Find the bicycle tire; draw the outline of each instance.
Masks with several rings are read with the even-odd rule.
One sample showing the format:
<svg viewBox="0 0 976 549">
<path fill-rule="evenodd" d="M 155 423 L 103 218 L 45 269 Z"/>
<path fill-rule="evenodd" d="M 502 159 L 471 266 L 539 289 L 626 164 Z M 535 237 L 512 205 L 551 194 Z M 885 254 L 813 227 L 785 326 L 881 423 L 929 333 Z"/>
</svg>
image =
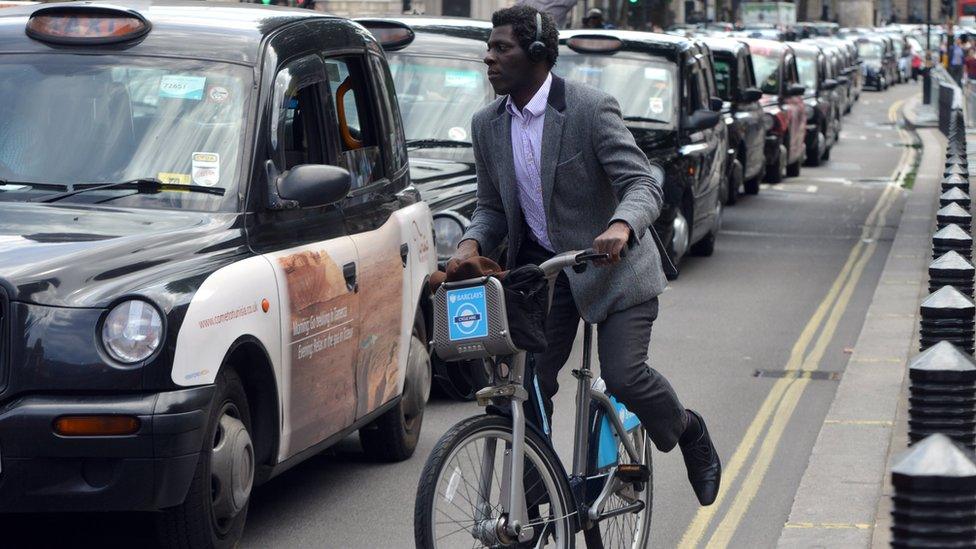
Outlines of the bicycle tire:
<svg viewBox="0 0 976 549">
<path fill-rule="evenodd" d="M 441 437 L 430 454 L 422 472 L 415 501 L 414 519 L 415 543 L 418 548 L 427 549 L 454 548 L 458 542 L 452 544 L 450 540 L 440 543 L 436 530 L 436 518 L 439 510 L 442 517 L 446 512 L 435 508 L 435 501 L 441 499 L 462 510 L 453 500 L 461 493 L 458 489 L 459 482 L 453 481 L 459 470 L 454 468 L 451 480 L 445 477 L 446 469 L 470 442 L 477 444 L 478 439 L 494 438 L 496 442 L 511 440 L 512 428 L 510 418 L 490 415 L 481 415 L 466 419 L 456 424 Z M 525 433 L 525 462 L 534 466 L 550 499 L 547 510 L 552 520 L 539 525 L 536 536 L 550 530 L 562 538 L 542 546 L 558 549 L 572 549 L 574 545 L 574 520 L 575 506 L 566 476 L 558 459 L 548 444 L 533 430 L 527 427 Z M 476 540 L 475 547 L 488 547 L 483 543 L 479 545 L 470 529 L 465 547 Z M 537 498 L 535 507 L 541 511 L 541 507 L 548 504 L 541 498 Z M 530 544 L 515 544 L 510 547 L 534 546 L 538 538 L 534 538 Z M 465 479 L 463 488 L 479 490 Z M 461 496 L 467 504 L 472 504 L 469 492 Z M 495 462 L 495 473 L 502 471 L 502 464 Z M 474 515 L 466 515 L 472 523 L 473 530 Z M 463 532 L 457 531 L 458 537 L 464 538 Z M 469 462 L 474 466 L 470 453 L 468 453 Z M 530 490 L 535 490 L 536 482 Z"/>
<path fill-rule="evenodd" d="M 652 444 L 642 425 L 632 432 L 632 439 L 638 452 L 643 456 L 642 464 L 647 467 L 650 475 L 640 499 L 644 504 L 644 509 L 631 522 L 634 527 L 629 534 L 621 524 L 626 522 L 628 515 L 620 515 L 597 522 L 590 528 L 584 531 L 584 537 L 587 549 L 643 549 L 649 546 L 650 540 L 653 505 L 653 473 Z M 618 459 L 628 455 L 622 443 L 618 443 Z"/>
</svg>

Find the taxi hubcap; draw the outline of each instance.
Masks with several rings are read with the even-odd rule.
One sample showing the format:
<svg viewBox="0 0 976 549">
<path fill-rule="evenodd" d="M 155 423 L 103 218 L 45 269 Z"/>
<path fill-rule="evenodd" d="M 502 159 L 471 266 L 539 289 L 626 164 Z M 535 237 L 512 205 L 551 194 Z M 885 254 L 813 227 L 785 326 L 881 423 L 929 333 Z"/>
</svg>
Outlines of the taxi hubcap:
<svg viewBox="0 0 976 549">
<path fill-rule="evenodd" d="M 213 513 L 218 529 L 224 530 L 229 527 L 229 522 L 240 513 L 247 503 L 253 483 L 255 465 L 253 446 L 251 438 L 245 425 L 234 414 L 238 410 L 232 405 L 228 405 L 222 413 L 214 434 L 211 456 L 211 491 Z"/>
<path fill-rule="evenodd" d="M 416 337 L 412 337 L 409 350 L 407 368 L 402 406 L 402 410 L 407 428 L 411 428 L 414 419 L 422 414 L 430 393 L 431 383 L 431 373 L 430 358 L 422 342 Z"/>
</svg>

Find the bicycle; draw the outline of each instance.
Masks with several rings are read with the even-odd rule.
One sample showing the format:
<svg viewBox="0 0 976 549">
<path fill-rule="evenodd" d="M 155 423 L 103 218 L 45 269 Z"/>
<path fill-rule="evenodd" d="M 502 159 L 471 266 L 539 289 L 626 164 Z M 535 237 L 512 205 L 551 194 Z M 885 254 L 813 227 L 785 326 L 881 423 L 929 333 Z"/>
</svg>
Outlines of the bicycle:
<svg viewBox="0 0 976 549">
<path fill-rule="evenodd" d="M 592 325 L 584 324 L 582 367 L 573 371 L 577 385 L 572 474 L 568 476 L 551 442 L 538 388 L 533 377 L 525 384 L 527 354 L 513 345 L 507 322 L 503 285 L 496 277 L 483 277 L 442 284 L 434 294 L 434 348 L 445 361 L 484 358 L 491 364 L 492 384 L 477 392 L 477 403 L 487 407 L 487 413 L 460 421 L 440 438 L 424 466 L 415 501 L 415 543 L 421 548 L 492 547 L 548 547 L 566 549 L 574 547 L 576 534 L 582 530 L 587 548 L 645 547 L 649 540 L 653 498 L 651 442 L 636 416 L 606 392 L 604 381 L 591 373 Z M 548 284 L 550 302 L 556 277 L 565 268 L 584 269 L 590 261 L 608 257 L 591 251 L 574 251 L 558 255 L 540 265 Z M 523 402 L 535 404 L 544 424 L 541 429 L 525 421 Z"/>
</svg>

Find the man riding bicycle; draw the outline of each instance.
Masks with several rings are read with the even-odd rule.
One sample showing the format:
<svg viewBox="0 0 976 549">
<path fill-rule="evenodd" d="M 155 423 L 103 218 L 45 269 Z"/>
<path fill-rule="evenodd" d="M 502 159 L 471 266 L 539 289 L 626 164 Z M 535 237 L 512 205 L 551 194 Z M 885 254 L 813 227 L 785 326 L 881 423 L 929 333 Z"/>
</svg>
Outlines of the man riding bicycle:
<svg viewBox="0 0 976 549">
<path fill-rule="evenodd" d="M 624 124 L 617 101 L 603 92 L 563 79 L 551 73 L 558 54 L 558 32 L 551 18 L 526 5 L 495 11 L 485 59 L 489 81 L 500 98 L 473 115 L 471 135 L 476 162 L 478 203 L 471 222 L 447 268 L 449 272 L 465 260 L 495 248 L 508 236 L 507 267 L 540 263 L 560 252 L 591 247 L 610 256 L 599 269 L 559 274 L 546 324 L 547 350 L 534 355 L 534 367 L 548 417 L 552 414 L 552 397 L 558 390 L 557 375 L 570 354 L 581 318 L 598 325 L 598 353 L 602 375 L 611 394 L 637 415 L 657 448 L 665 453 L 680 444 L 691 484 L 701 505 L 714 503 L 720 484 L 721 465 L 701 415 L 684 408 L 666 378 L 646 364 L 650 334 L 658 312 L 658 296 L 666 285 L 660 250 L 653 244 L 638 246 L 661 211 L 663 170 L 649 162 Z M 625 255 L 627 244 L 636 245 Z"/>
</svg>

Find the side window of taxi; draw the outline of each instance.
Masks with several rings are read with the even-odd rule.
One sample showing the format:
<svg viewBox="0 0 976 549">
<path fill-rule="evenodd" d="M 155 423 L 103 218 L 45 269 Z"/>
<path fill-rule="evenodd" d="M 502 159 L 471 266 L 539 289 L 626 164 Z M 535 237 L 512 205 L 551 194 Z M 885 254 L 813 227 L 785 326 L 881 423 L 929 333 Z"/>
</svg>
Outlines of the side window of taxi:
<svg viewBox="0 0 976 549">
<path fill-rule="evenodd" d="M 323 89 L 326 84 L 321 58 L 313 56 L 306 56 L 288 64 L 278 72 L 274 85 L 275 108 L 273 112 L 271 141 L 274 159 L 280 170 L 285 171 L 302 164 L 321 164 L 327 162 L 323 145 L 325 137 L 322 126 L 322 103 Z"/>
<path fill-rule="evenodd" d="M 338 138 L 338 164 L 351 172 L 352 178 L 351 194 L 355 195 L 357 191 L 385 177 L 377 127 L 375 108 L 371 100 L 369 77 L 363 56 L 349 56 L 349 57 L 327 58 L 325 62 L 329 91 L 333 107 L 330 123 L 334 124 Z"/>
</svg>

